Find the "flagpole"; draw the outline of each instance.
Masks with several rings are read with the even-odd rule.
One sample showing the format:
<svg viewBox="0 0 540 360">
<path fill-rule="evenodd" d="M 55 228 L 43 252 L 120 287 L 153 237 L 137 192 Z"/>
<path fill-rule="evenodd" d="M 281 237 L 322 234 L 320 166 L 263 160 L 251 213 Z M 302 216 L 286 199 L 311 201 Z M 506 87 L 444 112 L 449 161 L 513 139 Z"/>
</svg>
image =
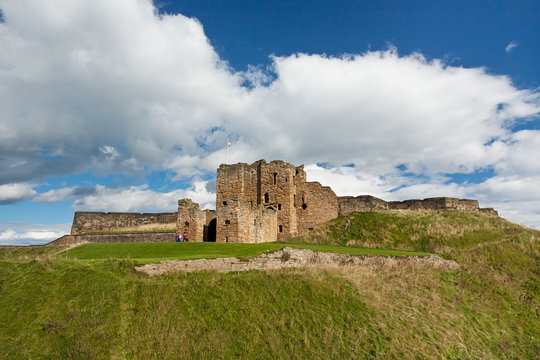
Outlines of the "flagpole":
<svg viewBox="0 0 540 360">
<path fill-rule="evenodd" d="M 227 145 L 226 158 L 226 163 L 229 164 L 229 155 L 230 141 L 228 137 L 227 141 Z"/>
</svg>

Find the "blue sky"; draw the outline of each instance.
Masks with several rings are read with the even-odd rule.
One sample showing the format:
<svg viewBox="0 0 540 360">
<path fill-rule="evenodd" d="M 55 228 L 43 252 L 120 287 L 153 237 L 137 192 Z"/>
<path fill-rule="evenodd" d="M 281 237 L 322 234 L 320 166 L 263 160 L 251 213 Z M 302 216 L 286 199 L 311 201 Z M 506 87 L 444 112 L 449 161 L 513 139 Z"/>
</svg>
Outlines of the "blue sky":
<svg viewBox="0 0 540 360">
<path fill-rule="evenodd" d="M 511 75 L 518 86 L 538 87 L 539 71 L 536 65 L 540 54 L 539 21 L 540 5 L 534 1 L 354 1 L 203 1 L 162 1 L 159 6 L 162 12 L 179 13 L 198 18 L 202 23 L 208 37 L 221 57 L 226 60 L 237 70 L 245 69 L 249 65 L 270 63 L 268 55 L 287 56 L 296 52 L 338 55 L 345 53 L 358 54 L 370 49 L 381 50 L 391 44 L 397 47 L 401 53 L 422 52 L 426 57 L 444 59 L 453 64 L 468 67 L 487 67 L 491 73 Z M 513 41 L 523 46 L 514 48 L 510 57 L 503 49 Z"/>
<path fill-rule="evenodd" d="M 101 0 L 0 1 L 0 42 L 3 48 L 0 57 L 0 244 L 44 243 L 68 231 L 74 211 L 174 211 L 177 198 L 190 197 L 205 207 L 212 207 L 215 195 L 215 168 L 225 161 L 225 143 L 231 138 L 231 162 L 280 159 L 307 166 L 308 178 L 332 186 L 338 195 L 370 194 L 389 200 L 443 196 L 479 199 L 482 207 L 492 206 L 512 221 L 540 229 L 540 173 L 539 64 L 540 3 L 532 1 L 406 1 L 197 1 Z"/>
</svg>

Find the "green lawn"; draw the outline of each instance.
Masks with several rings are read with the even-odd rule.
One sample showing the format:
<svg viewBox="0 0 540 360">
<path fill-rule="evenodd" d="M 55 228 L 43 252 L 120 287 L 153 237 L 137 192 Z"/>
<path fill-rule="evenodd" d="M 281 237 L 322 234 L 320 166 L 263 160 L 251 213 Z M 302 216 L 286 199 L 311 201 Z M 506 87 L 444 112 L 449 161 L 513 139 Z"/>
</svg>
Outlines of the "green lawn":
<svg viewBox="0 0 540 360">
<path fill-rule="evenodd" d="M 116 258 L 117 259 L 130 259 L 145 263 L 171 259 L 188 259 L 230 257 L 251 257 L 259 255 L 267 251 L 278 250 L 287 246 L 298 248 L 307 248 L 315 251 L 345 253 L 356 255 L 406 256 L 425 256 L 431 254 L 426 252 L 417 252 L 401 250 L 350 247 L 327 245 L 295 243 L 280 243 L 275 242 L 258 244 L 222 243 L 118 243 L 96 244 L 86 244 L 70 250 L 62 255 L 70 259 L 90 260 Z"/>
</svg>

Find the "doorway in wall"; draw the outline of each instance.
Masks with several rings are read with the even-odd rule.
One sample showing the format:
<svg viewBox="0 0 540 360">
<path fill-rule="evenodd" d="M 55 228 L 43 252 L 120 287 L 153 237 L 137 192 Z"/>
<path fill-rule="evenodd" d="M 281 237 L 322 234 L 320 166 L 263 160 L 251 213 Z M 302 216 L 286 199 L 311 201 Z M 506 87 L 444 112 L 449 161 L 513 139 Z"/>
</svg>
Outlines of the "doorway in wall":
<svg viewBox="0 0 540 360">
<path fill-rule="evenodd" d="M 209 223 L 205 228 L 203 240 L 205 242 L 216 242 L 216 225 L 217 219 L 212 219 Z"/>
</svg>

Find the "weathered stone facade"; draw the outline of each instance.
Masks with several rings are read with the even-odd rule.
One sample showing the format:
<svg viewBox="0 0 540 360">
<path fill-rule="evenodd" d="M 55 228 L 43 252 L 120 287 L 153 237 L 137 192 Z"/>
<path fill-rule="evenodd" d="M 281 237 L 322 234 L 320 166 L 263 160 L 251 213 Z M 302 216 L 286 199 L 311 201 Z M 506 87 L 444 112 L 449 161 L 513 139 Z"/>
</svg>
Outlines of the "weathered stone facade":
<svg viewBox="0 0 540 360">
<path fill-rule="evenodd" d="M 422 200 L 416 199 L 401 201 L 395 201 L 387 202 L 381 199 L 367 195 L 355 197 L 338 197 L 339 207 L 339 215 L 348 215 L 354 212 L 364 212 L 380 210 L 426 210 L 430 211 L 437 210 L 451 210 L 473 212 L 480 212 L 487 215 L 498 216 L 498 214 L 493 208 L 479 208 L 479 204 L 477 200 L 461 199 L 446 197 L 427 198 Z"/>
<path fill-rule="evenodd" d="M 77 244 L 89 242 L 90 243 L 122 243 L 127 242 L 131 243 L 136 242 L 175 242 L 175 232 L 142 232 L 140 233 L 120 233 L 98 234 L 65 235 L 47 244 L 53 246 L 61 246 Z"/>
<path fill-rule="evenodd" d="M 479 212 L 489 215 L 498 216 L 496 210 L 479 208 L 478 201 L 444 197 L 388 202 L 370 195 L 337 197 L 331 188 L 323 186 L 317 182 L 307 182 L 303 165 L 298 167 L 280 160 L 267 163 L 264 159 L 251 164 L 241 163 L 230 165 L 220 165 L 217 171 L 216 210 L 201 210 L 198 204 L 189 199 L 178 200 L 178 213 L 145 214 L 127 213 L 75 212 L 71 236 L 78 236 L 77 240 L 97 242 L 150 241 L 173 241 L 175 228 L 178 235 L 186 234 L 189 241 L 198 242 L 207 241 L 249 243 L 267 242 L 287 239 L 303 234 L 340 215 L 348 215 L 354 212 L 397 210 L 453 210 Z M 142 233 L 129 235 L 101 236 L 87 237 L 92 233 L 130 233 L 139 231 Z M 149 235 L 157 231 L 171 231 L 172 237 L 166 233 Z M 82 239 L 82 234 L 88 238 Z"/>
<path fill-rule="evenodd" d="M 176 224 L 177 234 L 181 235 L 186 234 L 189 241 L 199 242 L 206 241 L 215 241 L 215 234 L 216 212 L 212 210 L 200 210 L 199 205 L 191 200 L 189 199 L 180 199 L 178 203 L 177 223 Z M 213 237 L 211 227 L 213 227 Z"/>
<path fill-rule="evenodd" d="M 177 213 L 136 213 L 114 212 L 75 212 L 71 230 L 72 235 L 91 233 L 147 231 L 163 230 L 168 229 L 176 229 Z"/>
<path fill-rule="evenodd" d="M 364 195 L 355 197 L 350 196 L 338 197 L 339 209 L 339 215 L 348 215 L 354 212 L 364 212 L 378 210 L 389 210 L 388 202 L 378 198 L 368 195 Z"/>
<path fill-rule="evenodd" d="M 216 203 L 217 221 L 217 233 L 216 242 L 260 242 L 282 240 L 301 234 L 331 219 L 337 217 L 338 209 L 337 197 L 329 187 L 324 187 L 317 183 L 306 182 L 306 175 L 302 166 L 296 167 L 291 164 L 281 161 L 273 161 L 268 163 L 262 159 L 250 165 L 243 163 L 231 165 L 221 165 L 217 172 L 217 199 Z"/>
<path fill-rule="evenodd" d="M 401 201 L 395 201 L 389 202 L 389 209 L 394 210 L 449 210 L 472 211 L 478 211 L 479 205 L 477 200 L 460 199 L 444 197 L 440 197 L 436 198 L 429 198 L 421 200 L 416 199 Z"/>
</svg>

